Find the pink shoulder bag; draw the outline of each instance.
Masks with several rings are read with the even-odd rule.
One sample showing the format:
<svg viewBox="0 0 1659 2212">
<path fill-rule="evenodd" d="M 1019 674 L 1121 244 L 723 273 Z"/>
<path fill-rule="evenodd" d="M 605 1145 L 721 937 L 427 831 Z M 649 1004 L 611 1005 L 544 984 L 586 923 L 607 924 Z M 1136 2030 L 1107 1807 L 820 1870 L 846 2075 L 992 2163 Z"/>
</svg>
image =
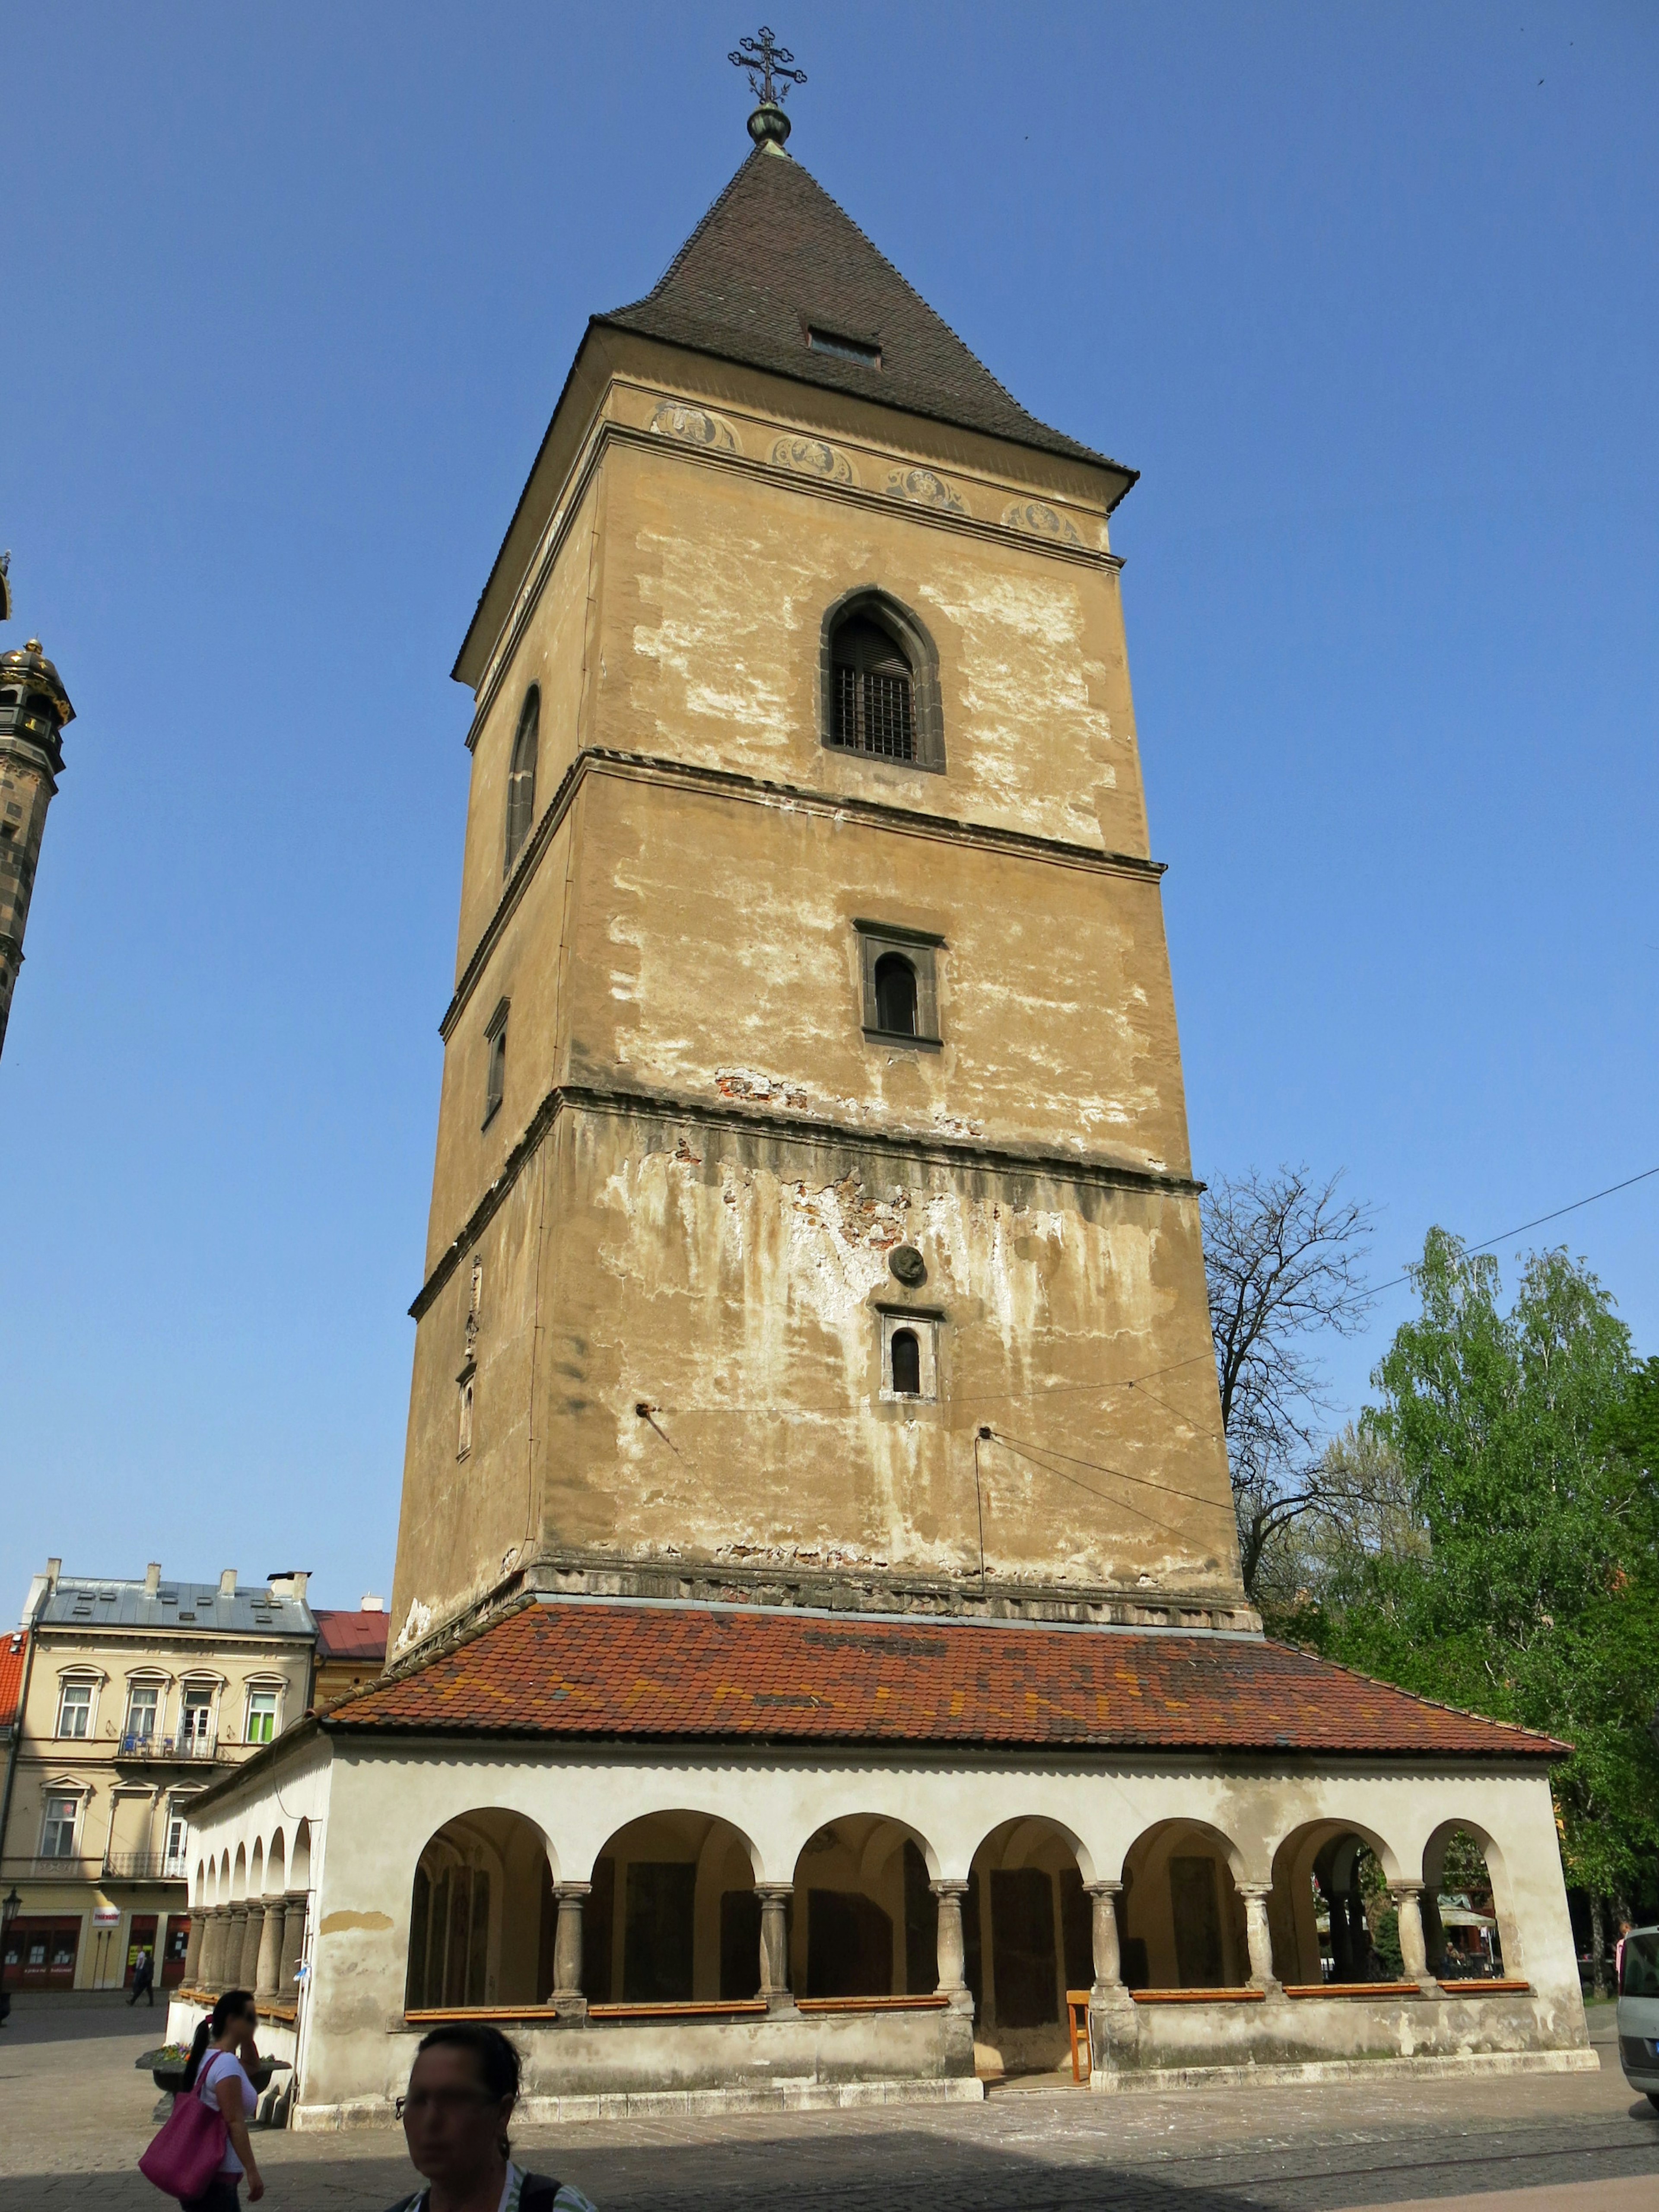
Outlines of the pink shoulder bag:
<svg viewBox="0 0 1659 2212">
<path fill-rule="evenodd" d="M 227 2122 L 216 2103 L 210 2106 L 201 2092 L 207 2084 L 200 2078 L 191 2092 L 176 2094 L 172 2112 L 138 2162 L 141 2172 L 163 2192 L 182 2200 L 203 2196 L 221 2166 L 228 2138 Z M 216 2052 L 205 2055 L 201 2073 L 210 2074 Z"/>
</svg>

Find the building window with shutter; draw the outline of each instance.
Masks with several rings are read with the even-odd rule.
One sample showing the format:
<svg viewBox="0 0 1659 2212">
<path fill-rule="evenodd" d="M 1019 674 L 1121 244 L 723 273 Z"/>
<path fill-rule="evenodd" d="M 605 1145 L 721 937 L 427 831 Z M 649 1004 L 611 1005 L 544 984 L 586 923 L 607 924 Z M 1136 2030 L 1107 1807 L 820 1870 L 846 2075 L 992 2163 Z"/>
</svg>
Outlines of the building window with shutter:
<svg viewBox="0 0 1659 2212">
<path fill-rule="evenodd" d="M 942 769 L 945 764 L 939 717 L 937 660 L 930 639 L 909 611 L 875 588 L 864 588 L 839 601 L 825 616 L 821 650 L 823 690 L 823 743 L 837 752 L 912 768 Z"/>
<path fill-rule="evenodd" d="M 941 1043 L 938 962 L 945 940 L 938 935 L 872 920 L 858 920 L 854 926 L 858 938 L 862 991 L 862 1024 L 866 1038 L 873 1044 L 906 1046 L 936 1051 Z"/>
<path fill-rule="evenodd" d="M 509 873 L 534 823 L 536 782 L 538 750 L 539 687 L 532 684 L 525 697 L 514 736 L 508 775 L 505 845 L 504 874 Z"/>
<path fill-rule="evenodd" d="M 485 1108 L 482 1126 L 488 1126 L 501 1105 L 504 1095 L 508 1008 L 508 1000 L 501 1001 L 486 1028 L 487 1059 Z"/>
</svg>

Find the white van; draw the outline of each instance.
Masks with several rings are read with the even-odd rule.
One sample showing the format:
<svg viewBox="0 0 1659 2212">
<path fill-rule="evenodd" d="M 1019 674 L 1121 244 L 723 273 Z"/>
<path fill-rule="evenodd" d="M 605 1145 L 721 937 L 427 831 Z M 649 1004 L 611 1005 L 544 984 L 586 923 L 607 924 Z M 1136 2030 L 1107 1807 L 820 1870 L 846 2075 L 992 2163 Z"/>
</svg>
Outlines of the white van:
<svg viewBox="0 0 1659 2212">
<path fill-rule="evenodd" d="M 1634 1929 L 1625 1938 L 1617 2010 L 1617 2027 L 1620 2059 L 1627 2081 L 1659 2110 L 1659 1929 Z"/>
</svg>

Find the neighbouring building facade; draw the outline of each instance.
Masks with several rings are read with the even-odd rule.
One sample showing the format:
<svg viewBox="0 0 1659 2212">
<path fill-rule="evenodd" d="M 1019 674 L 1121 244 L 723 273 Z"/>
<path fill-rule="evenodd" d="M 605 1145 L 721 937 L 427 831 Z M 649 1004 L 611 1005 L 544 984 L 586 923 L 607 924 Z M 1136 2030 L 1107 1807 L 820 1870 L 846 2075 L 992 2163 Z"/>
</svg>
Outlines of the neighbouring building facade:
<svg viewBox="0 0 1659 2212">
<path fill-rule="evenodd" d="M 981 2094 L 985 2077 L 1060 2062 L 1078 2022 L 1097 2089 L 1186 2073 L 1376 2065 L 1590 2068 L 1547 1779 L 1560 1746 L 1377 1686 L 1265 1638 L 1240 1581 L 1160 896 L 1145 810 L 1110 518 L 1134 474 L 1027 415 L 786 150 L 780 111 L 762 104 L 751 154 L 647 299 L 590 323 L 455 668 L 476 696 L 461 905 L 386 1674 L 219 1781 L 192 1812 L 191 1898 L 207 1930 L 173 2032 L 248 1963 L 252 1914 L 309 1889 L 293 2058 L 299 2124 L 386 2119 L 426 2025 L 484 2008 L 520 2036 L 532 2118 L 685 2100 L 730 2106 Z M 1433 1908 L 1449 1839 L 1463 1831 L 1486 1854 L 1505 1973 L 1457 1975 Z M 1378 1980 L 1376 1895 L 1374 1865 L 1399 1945 L 1393 1979 Z"/>
<path fill-rule="evenodd" d="M 322 1711 L 376 1680 L 386 1665 L 389 1625 L 382 1598 L 366 1594 L 358 1610 L 316 1609 L 314 1614 L 317 1633 L 315 1667 L 310 1703 Z"/>
<path fill-rule="evenodd" d="M 302 1716 L 309 1701 L 315 1627 L 299 1583 L 248 1588 L 228 1569 L 212 1584 L 167 1577 L 153 1563 L 142 1581 L 66 1577 L 55 1559 L 32 1583 L 21 1626 L 0 1655 L 0 1702 L 12 1710 L 0 1832 L 0 1888 L 16 1890 L 20 1910 L 5 1934 L 5 1984 L 10 1990 L 114 1988 L 129 1984 L 140 1952 L 149 1951 L 158 1986 L 176 1986 L 185 1977 L 191 1932 L 186 1838 L 191 1804 L 213 1778 L 247 1759 Z"/>
</svg>

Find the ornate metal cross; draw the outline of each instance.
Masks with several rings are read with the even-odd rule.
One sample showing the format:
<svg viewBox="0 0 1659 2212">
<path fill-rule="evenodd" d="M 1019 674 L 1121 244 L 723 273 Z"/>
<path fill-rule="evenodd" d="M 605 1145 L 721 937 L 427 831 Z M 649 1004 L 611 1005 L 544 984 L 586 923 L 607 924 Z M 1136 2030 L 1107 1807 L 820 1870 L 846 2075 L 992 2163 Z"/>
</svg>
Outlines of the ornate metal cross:
<svg viewBox="0 0 1659 2212">
<path fill-rule="evenodd" d="M 762 25 L 757 37 L 742 37 L 738 49 L 729 52 L 728 61 L 747 71 L 751 91 L 763 105 L 780 105 L 787 97 L 789 85 L 806 82 L 806 72 L 791 66 L 795 59 L 791 51 L 776 44 L 772 27 Z"/>
</svg>

